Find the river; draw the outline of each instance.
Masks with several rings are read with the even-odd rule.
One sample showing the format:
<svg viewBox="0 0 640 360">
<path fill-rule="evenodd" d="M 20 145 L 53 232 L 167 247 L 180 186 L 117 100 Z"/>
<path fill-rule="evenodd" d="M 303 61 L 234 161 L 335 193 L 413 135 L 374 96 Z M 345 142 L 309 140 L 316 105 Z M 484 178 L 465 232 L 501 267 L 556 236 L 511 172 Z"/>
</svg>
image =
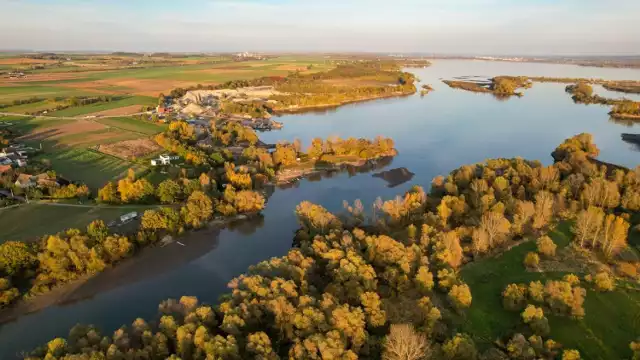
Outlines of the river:
<svg viewBox="0 0 640 360">
<path fill-rule="evenodd" d="M 370 137 L 381 135 L 395 139 L 399 155 L 385 169 L 405 167 L 415 174 L 412 180 L 390 189 L 386 182 L 367 173 L 356 174 L 341 173 L 321 180 L 303 180 L 289 189 L 277 189 L 270 198 L 262 219 L 217 233 L 197 233 L 183 241 L 186 246 L 174 245 L 171 249 L 150 257 L 144 262 L 102 273 L 79 289 L 80 298 L 70 303 L 53 306 L 0 326 L 0 358 L 9 359 L 21 351 L 33 348 L 57 336 L 64 336 L 75 323 L 94 324 L 109 334 L 123 324 L 130 324 L 137 316 L 152 320 L 157 312 L 157 306 L 162 300 L 183 295 L 193 295 L 211 304 L 225 291 L 227 282 L 260 261 L 286 254 L 291 245 L 294 231 L 298 228 L 293 210 L 300 201 L 309 200 L 333 210 L 341 210 L 343 200 L 361 199 L 368 206 L 378 197 L 391 198 L 418 184 L 428 190 L 431 180 L 438 175 L 445 175 L 459 166 L 495 157 L 522 157 L 552 163 L 550 152 L 566 138 L 582 132 L 592 133 L 600 150 L 600 159 L 630 167 L 636 167 L 640 155 L 635 147 L 622 141 L 619 135 L 624 132 L 640 132 L 640 127 L 609 121 L 609 107 L 576 105 L 564 91 L 565 84 L 537 83 L 521 97 L 501 101 L 488 94 L 479 94 L 448 88 L 441 80 L 461 76 L 521 75 L 559 77 L 588 77 L 615 80 L 640 80 L 640 70 L 582 67 L 570 65 L 452 60 L 437 60 L 430 68 L 409 70 L 436 90 L 423 97 L 419 95 L 347 105 L 333 110 L 283 116 L 277 120 L 284 123 L 284 129 L 261 134 L 261 139 L 267 143 L 300 138 L 306 146 L 313 137 L 341 136 Z M 595 87 L 595 92 L 605 96 L 638 99 L 638 95 L 622 94 Z"/>
</svg>

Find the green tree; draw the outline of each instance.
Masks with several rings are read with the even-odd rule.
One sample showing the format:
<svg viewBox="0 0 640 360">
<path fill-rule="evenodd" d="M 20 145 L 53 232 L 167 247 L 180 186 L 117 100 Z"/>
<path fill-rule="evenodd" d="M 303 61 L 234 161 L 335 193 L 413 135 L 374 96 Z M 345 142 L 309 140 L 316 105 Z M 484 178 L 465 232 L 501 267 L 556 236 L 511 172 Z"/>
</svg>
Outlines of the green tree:
<svg viewBox="0 0 640 360">
<path fill-rule="evenodd" d="M 176 203 L 179 198 L 181 194 L 181 189 L 178 183 L 170 179 L 167 179 L 160 183 L 156 191 L 156 195 L 162 203 L 167 204 L 172 204 Z"/>
</svg>

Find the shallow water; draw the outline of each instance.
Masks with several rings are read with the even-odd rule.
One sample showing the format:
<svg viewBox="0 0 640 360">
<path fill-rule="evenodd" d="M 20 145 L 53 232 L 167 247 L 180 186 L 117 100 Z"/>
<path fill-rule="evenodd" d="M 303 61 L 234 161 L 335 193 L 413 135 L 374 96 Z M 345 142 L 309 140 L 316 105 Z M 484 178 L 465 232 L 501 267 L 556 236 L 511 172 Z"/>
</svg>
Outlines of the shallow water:
<svg viewBox="0 0 640 360">
<path fill-rule="evenodd" d="M 361 199 L 366 204 L 371 204 L 376 197 L 391 198 L 417 184 L 428 188 L 433 177 L 446 174 L 459 166 L 495 157 L 521 157 L 540 160 L 546 164 L 552 163 L 550 152 L 566 138 L 581 132 L 591 132 L 601 152 L 600 159 L 631 167 L 636 166 L 640 155 L 633 146 L 619 139 L 622 132 L 640 132 L 640 127 L 611 122 L 607 114 L 610 108 L 596 105 L 576 105 L 564 91 L 565 84 L 537 83 L 520 98 L 499 101 L 489 94 L 478 94 L 448 88 L 441 80 L 461 76 L 519 75 L 640 80 L 640 70 L 579 67 L 569 65 L 443 60 L 426 69 L 410 69 L 423 81 L 436 89 L 422 99 L 419 95 L 349 105 L 328 111 L 284 116 L 277 120 L 284 122 L 283 130 L 261 134 L 266 143 L 299 138 L 307 145 L 313 137 L 343 136 L 370 137 L 381 135 L 394 138 L 399 154 L 385 170 L 403 167 L 416 174 L 411 180 L 393 188 L 387 188 L 387 182 L 368 173 L 352 176 L 345 172 L 317 181 L 303 180 L 292 188 L 276 191 L 269 200 L 262 222 L 234 230 L 223 230 L 218 237 L 185 239 L 185 244 L 202 252 L 179 261 L 163 264 L 154 272 L 122 281 L 112 289 L 70 304 L 51 307 L 0 327 L 0 359 L 10 358 L 21 350 L 30 349 L 56 336 L 65 336 L 70 328 L 78 322 L 97 325 L 109 333 L 121 325 L 130 323 L 137 317 L 154 318 L 160 300 L 192 294 L 207 302 L 215 302 L 218 296 L 225 291 L 228 281 L 246 270 L 248 266 L 271 257 L 284 255 L 290 247 L 297 225 L 294 215 L 295 206 L 304 199 L 318 203 L 332 210 L 341 210 L 343 200 Z M 613 93 L 617 98 L 629 95 Z"/>
</svg>

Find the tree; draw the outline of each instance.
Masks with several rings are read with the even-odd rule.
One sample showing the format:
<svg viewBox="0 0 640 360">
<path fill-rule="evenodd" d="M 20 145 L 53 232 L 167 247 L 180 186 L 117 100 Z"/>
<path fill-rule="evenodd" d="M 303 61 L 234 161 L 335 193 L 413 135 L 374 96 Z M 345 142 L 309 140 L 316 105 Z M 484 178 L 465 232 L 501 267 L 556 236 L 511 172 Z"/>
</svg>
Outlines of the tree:
<svg viewBox="0 0 640 360">
<path fill-rule="evenodd" d="M 450 360 L 476 360 L 478 357 L 477 350 L 473 341 L 470 336 L 466 334 L 462 334 L 458 333 L 452 339 L 448 340 L 443 344 L 442 349 L 446 358 Z"/>
<path fill-rule="evenodd" d="M 481 221 L 479 228 L 475 229 L 473 233 L 473 244 L 475 251 L 482 252 L 500 245 L 505 242 L 510 230 L 510 224 L 503 214 L 491 211 L 483 215 Z"/>
<path fill-rule="evenodd" d="M 542 336 L 546 336 L 550 333 L 550 329 L 547 318 L 544 315 L 542 308 L 537 307 L 533 305 L 528 305 L 521 315 L 524 322 L 530 326 L 532 330 L 536 335 Z"/>
<path fill-rule="evenodd" d="M 194 228 L 199 228 L 203 226 L 205 221 L 211 218 L 213 211 L 213 207 L 211 199 L 204 193 L 200 191 L 194 191 L 188 199 L 185 205 L 181 210 L 181 214 L 184 222 Z"/>
<path fill-rule="evenodd" d="M 540 259 L 538 254 L 534 252 L 529 252 L 525 257 L 524 261 L 524 265 L 528 268 L 530 269 L 534 269 L 538 267 L 539 265 Z"/>
<path fill-rule="evenodd" d="M 520 310 L 524 308 L 526 304 L 527 300 L 527 286 L 520 284 L 509 284 L 505 289 L 502 294 L 503 298 L 503 305 L 507 310 L 514 311 Z"/>
<path fill-rule="evenodd" d="M 554 257 L 556 253 L 556 250 L 557 246 L 550 237 L 545 235 L 541 237 L 536 241 L 537 247 L 538 252 L 548 257 Z"/>
<path fill-rule="evenodd" d="M 594 279 L 595 285 L 595 286 L 598 291 L 604 292 L 613 291 L 615 287 L 615 282 L 613 278 L 606 272 L 601 272 L 597 274 L 596 275 Z"/>
<path fill-rule="evenodd" d="M 604 213 L 602 209 L 592 206 L 591 206 L 586 210 L 582 210 L 578 215 L 571 229 L 575 236 L 575 240 L 582 249 L 597 237 L 603 221 Z"/>
<path fill-rule="evenodd" d="M 550 220 L 553 215 L 553 210 L 554 200 L 553 195 L 546 191 L 540 191 L 535 197 L 535 213 L 533 216 L 533 223 L 532 225 L 534 229 L 538 230 L 542 228 L 548 224 Z"/>
<path fill-rule="evenodd" d="M 627 247 L 627 237 L 630 225 L 623 217 L 608 214 L 604 221 L 603 238 L 601 242 L 601 247 L 603 252 L 608 258 L 612 258 L 616 254 Z"/>
<path fill-rule="evenodd" d="M 279 358 L 274 351 L 272 347 L 271 341 L 267 334 L 263 332 L 256 332 L 248 335 L 247 339 L 247 343 L 246 347 L 248 352 L 254 355 L 256 360 L 275 360 Z"/>
<path fill-rule="evenodd" d="M 8 241 L 0 244 L 0 272 L 10 276 L 14 276 L 34 267 L 37 263 L 37 258 L 32 248 L 25 243 L 16 241 Z"/>
<path fill-rule="evenodd" d="M 382 359 L 387 360 L 414 360 L 429 359 L 431 351 L 429 342 L 424 335 L 416 332 L 411 324 L 391 324 L 389 334 L 385 337 Z"/>
<path fill-rule="evenodd" d="M 109 232 L 108 228 L 102 220 L 95 220 L 87 226 L 87 234 L 91 237 L 95 239 L 100 244 L 108 236 Z"/>
<path fill-rule="evenodd" d="M 165 204 L 174 204 L 178 199 L 180 195 L 181 191 L 180 186 L 174 180 L 168 179 L 160 183 L 157 189 L 156 194 L 160 201 Z"/>
<path fill-rule="evenodd" d="M 250 190 L 243 190 L 237 192 L 234 199 L 234 207 L 238 212 L 243 213 L 258 212 L 264 208 L 265 200 L 263 196 L 258 192 Z"/>
<path fill-rule="evenodd" d="M 581 356 L 578 350 L 568 349 L 566 350 L 564 350 L 562 354 L 562 360 L 580 360 L 581 358 Z"/>
<path fill-rule="evenodd" d="M 111 182 L 108 182 L 105 186 L 98 191 L 98 199 L 100 202 L 107 203 L 116 203 L 120 200 L 119 199 L 117 195 L 117 189 L 115 184 Z"/>
<path fill-rule="evenodd" d="M 472 299 L 470 288 L 466 283 L 461 285 L 453 285 L 451 289 L 448 294 L 449 300 L 453 303 L 456 308 L 460 309 L 467 308 L 471 305 Z"/>
</svg>

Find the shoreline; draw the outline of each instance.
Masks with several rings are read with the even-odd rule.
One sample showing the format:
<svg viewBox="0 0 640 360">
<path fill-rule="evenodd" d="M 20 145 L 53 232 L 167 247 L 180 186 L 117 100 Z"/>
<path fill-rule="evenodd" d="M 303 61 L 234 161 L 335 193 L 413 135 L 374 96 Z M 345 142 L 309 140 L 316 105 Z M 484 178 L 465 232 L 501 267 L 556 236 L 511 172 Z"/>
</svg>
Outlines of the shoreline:
<svg viewBox="0 0 640 360">
<path fill-rule="evenodd" d="M 415 89 L 410 92 L 399 92 L 391 94 L 387 94 L 378 96 L 359 98 L 360 99 L 346 100 L 340 103 L 328 104 L 323 104 L 302 106 L 292 107 L 281 109 L 274 110 L 274 115 L 279 116 L 294 114 L 299 114 L 307 112 L 312 112 L 316 110 L 328 110 L 337 108 L 346 105 L 360 103 L 377 100 L 383 99 L 407 97 L 416 94 L 417 89 Z"/>
<path fill-rule="evenodd" d="M 615 119 L 628 120 L 640 121 L 640 115 L 626 114 L 619 114 L 611 112 L 608 114 L 613 118 Z"/>
<path fill-rule="evenodd" d="M 175 268 L 175 265 L 191 261 L 198 257 L 206 254 L 205 247 L 210 251 L 216 246 L 219 232 L 235 223 L 253 220 L 261 216 L 259 212 L 247 214 L 240 214 L 223 218 L 212 218 L 203 229 L 190 230 L 181 236 L 174 237 L 172 241 L 163 245 L 161 241 L 154 245 L 140 249 L 138 253 L 106 268 L 102 271 L 94 274 L 84 275 L 74 280 L 56 287 L 48 292 L 21 299 L 0 311 L 0 325 L 14 321 L 21 317 L 41 311 L 52 306 L 70 304 L 90 298 L 106 291 L 137 282 Z M 179 246 L 178 241 L 199 246 Z M 131 274 L 135 276 L 124 278 Z M 176 263 L 168 266 L 172 262 Z"/>
<path fill-rule="evenodd" d="M 330 163 L 323 167 L 320 168 L 316 167 L 317 160 L 312 167 L 301 169 L 286 169 L 276 174 L 275 180 L 274 181 L 275 185 L 285 185 L 307 177 L 334 171 L 339 171 L 347 167 L 360 168 L 370 165 L 375 165 L 379 162 L 383 162 L 388 159 L 392 159 L 399 153 L 394 148 L 390 153 L 369 159 L 361 159 L 353 161 L 345 161 L 334 163 Z"/>
</svg>

